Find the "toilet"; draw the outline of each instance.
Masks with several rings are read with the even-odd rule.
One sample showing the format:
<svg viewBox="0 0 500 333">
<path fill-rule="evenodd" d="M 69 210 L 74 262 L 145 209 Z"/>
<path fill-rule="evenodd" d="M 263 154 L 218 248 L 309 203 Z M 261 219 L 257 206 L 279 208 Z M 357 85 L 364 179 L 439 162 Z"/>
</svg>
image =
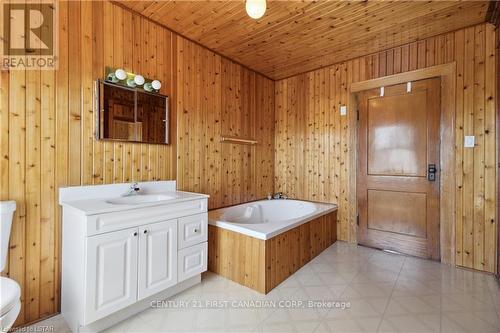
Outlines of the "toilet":
<svg viewBox="0 0 500 333">
<path fill-rule="evenodd" d="M 21 302 L 20 298 L 21 294 L 21 290 L 19 284 L 15 281 L 9 278 L 1 276 L 0 279 L 0 331 L 5 332 L 9 330 L 14 323 L 19 314 L 21 307 Z M 16 205 L 15 201 L 0 201 L 0 270 L 3 271 L 6 265 L 13 214 L 16 209 Z"/>
</svg>

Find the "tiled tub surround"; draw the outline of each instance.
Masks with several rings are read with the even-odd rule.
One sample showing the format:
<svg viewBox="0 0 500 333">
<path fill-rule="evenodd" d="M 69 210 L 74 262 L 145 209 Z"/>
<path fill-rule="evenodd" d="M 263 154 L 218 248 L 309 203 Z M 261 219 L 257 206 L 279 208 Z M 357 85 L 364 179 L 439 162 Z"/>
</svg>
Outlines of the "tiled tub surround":
<svg viewBox="0 0 500 333">
<path fill-rule="evenodd" d="M 387 253 L 338 241 L 327 249 L 266 295 L 245 287 L 212 273 L 204 275 L 200 284 L 172 298 L 179 301 L 248 300 L 329 300 L 348 301 L 351 307 L 347 309 L 239 309 L 151 308 L 105 331 L 109 333 L 194 332 L 391 332 L 433 332 L 462 333 L 467 332 L 496 333 L 500 331 L 500 286 L 492 275 L 468 270 L 430 261 Z M 36 325 L 55 325 L 54 332 L 69 333 L 68 329 L 59 316 Z"/>
<path fill-rule="evenodd" d="M 209 212 L 209 259 L 208 266 L 209 270 L 262 293 L 267 293 L 336 241 L 337 211 L 336 205 L 309 202 L 294 200 L 263 200 Z"/>
</svg>

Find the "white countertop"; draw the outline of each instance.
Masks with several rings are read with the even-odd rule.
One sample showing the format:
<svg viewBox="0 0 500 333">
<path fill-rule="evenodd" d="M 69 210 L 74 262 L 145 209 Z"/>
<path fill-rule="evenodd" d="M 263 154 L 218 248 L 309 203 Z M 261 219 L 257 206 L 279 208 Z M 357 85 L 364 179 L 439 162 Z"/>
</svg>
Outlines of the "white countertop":
<svg viewBox="0 0 500 333">
<path fill-rule="evenodd" d="M 91 215 L 121 211 L 119 212 L 141 208 L 158 206 L 163 205 L 167 205 L 180 202 L 199 199 L 208 198 L 208 195 L 181 191 L 166 191 L 164 192 L 155 192 L 154 194 L 168 195 L 174 197 L 173 199 L 158 201 L 135 204 L 112 204 L 107 202 L 107 200 L 115 199 L 116 197 L 88 199 L 61 202 L 61 206 L 78 210 L 86 215 Z"/>
<path fill-rule="evenodd" d="M 79 186 L 59 188 L 59 203 L 61 206 L 76 210 L 85 215 L 91 215 L 138 209 L 143 208 L 160 206 L 173 204 L 186 201 L 201 199 L 206 199 L 210 195 L 181 191 L 176 191 L 176 181 L 156 181 L 154 182 L 139 182 L 138 186 L 140 189 L 138 195 L 148 195 L 152 194 L 159 195 L 165 195 L 172 198 L 165 200 L 155 201 L 132 204 L 114 204 L 107 201 L 120 198 L 122 194 L 128 192 L 130 188 L 130 183 L 99 185 Z"/>
</svg>

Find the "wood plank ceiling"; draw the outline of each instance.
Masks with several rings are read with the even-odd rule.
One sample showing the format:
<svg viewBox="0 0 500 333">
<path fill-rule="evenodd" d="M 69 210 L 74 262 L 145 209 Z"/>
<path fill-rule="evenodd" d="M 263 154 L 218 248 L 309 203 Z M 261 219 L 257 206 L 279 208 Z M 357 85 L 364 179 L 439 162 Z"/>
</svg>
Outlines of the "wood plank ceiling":
<svg viewBox="0 0 500 333">
<path fill-rule="evenodd" d="M 292 76 L 343 61 L 480 23 L 485 22 L 488 9 L 489 1 L 349 1 L 268 1 L 266 13 L 262 19 L 254 20 L 248 17 L 245 11 L 244 1 L 118 1 L 123 5 L 209 48 L 275 80 Z"/>
</svg>

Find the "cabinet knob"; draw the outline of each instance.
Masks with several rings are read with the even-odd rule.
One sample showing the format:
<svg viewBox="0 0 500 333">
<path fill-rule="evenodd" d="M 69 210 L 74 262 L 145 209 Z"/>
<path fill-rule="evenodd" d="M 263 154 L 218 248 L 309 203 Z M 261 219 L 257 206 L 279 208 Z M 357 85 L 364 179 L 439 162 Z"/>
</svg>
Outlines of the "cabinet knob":
<svg viewBox="0 0 500 333">
<path fill-rule="evenodd" d="M 143 233 L 146 234 L 148 233 L 148 230 L 144 230 Z"/>
<path fill-rule="evenodd" d="M 198 231 L 198 229 L 196 227 L 194 230 L 194 233 L 197 233 Z"/>
<path fill-rule="evenodd" d="M 135 231 L 133 235 L 136 236 L 139 234 L 136 232 Z"/>
</svg>

